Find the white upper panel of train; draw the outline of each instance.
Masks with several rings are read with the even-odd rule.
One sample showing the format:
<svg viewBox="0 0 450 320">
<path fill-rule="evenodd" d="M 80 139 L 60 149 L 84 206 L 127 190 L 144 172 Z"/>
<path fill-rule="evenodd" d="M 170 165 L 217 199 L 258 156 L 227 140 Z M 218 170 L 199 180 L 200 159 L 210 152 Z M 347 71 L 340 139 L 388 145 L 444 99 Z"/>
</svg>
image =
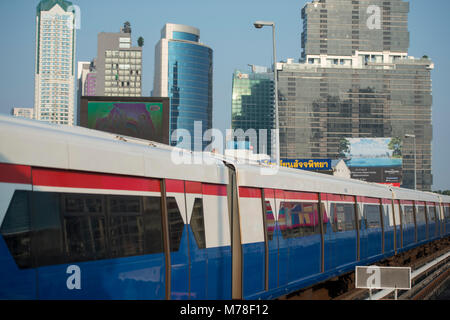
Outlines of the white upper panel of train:
<svg viewBox="0 0 450 320">
<path fill-rule="evenodd" d="M 385 198 L 392 198 L 392 193 L 389 188 L 383 185 L 375 184 L 352 179 L 341 178 L 328 175 L 300 170 L 281 167 L 276 175 L 271 175 L 261 174 L 262 170 L 261 167 L 246 165 L 237 165 L 238 171 L 237 180 L 239 186 L 259 187 L 288 190 L 297 191 L 330 193 L 348 195 L 355 195 Z"/>
<path fill-rule="evenodd" d="M 206 153 L 200 154 L 185 152 L 181 155 L 190 158 L 192 164 L 177 164 L 171 158 L 174 148 L 144 140 L 120 136 L 113 134 L 80 127 L 71 127 L 0 115 L 0 163 L 6 163 L 73 170 L 77 170 L 147 177 L 190 180 L 211 183 L 228 184 L 228 174 L 223 162 L 210 156 Z"/>
</svg>

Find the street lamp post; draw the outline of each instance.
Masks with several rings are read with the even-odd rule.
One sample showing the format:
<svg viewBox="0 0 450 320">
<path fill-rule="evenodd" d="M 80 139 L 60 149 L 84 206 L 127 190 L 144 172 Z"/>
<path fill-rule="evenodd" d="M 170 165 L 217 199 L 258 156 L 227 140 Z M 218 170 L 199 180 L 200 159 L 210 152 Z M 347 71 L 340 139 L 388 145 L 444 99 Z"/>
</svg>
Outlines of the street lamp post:
<svg viewBox="0 0 450 320">
<path fill-rule="evenodd" d="M 414 190 L 417 190 L 417 178 L 416 161 L 416 136 L 412 134 L 405 134 L 405 138 L 413 138 L 414 140 Z"/>
<path fill-rule="evenodd" d="M 278 96 L 277 79 L 276 52 L 275 29 L 275 23 L 270 21 L 255 21 L 254 24 L 255 28 L 261 29 L 264 26 L 272 26 L 273 44 L 273 59 L 274 81 L 274 85 L 275 97 L 274 95 L 275 103 L 275 127 L 276 131 L 275 138 L 275 150 L 276 154 L 275 159 L 277 168 L 280 164 L 280 152 L 279 129 L 279 125 L 278 102 Z"/>
</svg>

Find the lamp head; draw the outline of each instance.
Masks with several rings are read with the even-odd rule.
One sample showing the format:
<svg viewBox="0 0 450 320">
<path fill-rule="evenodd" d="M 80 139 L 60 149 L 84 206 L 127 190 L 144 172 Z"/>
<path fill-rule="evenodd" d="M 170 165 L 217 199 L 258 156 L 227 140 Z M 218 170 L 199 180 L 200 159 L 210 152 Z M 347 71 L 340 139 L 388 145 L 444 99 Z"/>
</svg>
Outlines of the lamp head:
<svg viewBox="0 0 450 320">
<path fill-rule="evenodd" d="M 268 21 L 256 21 L 253 23 L 256 29 L 257 28 L 259 29 L 263 27 L 264 26 L 273 26 L 275 25 L 274 22 Z"/>
</svg>

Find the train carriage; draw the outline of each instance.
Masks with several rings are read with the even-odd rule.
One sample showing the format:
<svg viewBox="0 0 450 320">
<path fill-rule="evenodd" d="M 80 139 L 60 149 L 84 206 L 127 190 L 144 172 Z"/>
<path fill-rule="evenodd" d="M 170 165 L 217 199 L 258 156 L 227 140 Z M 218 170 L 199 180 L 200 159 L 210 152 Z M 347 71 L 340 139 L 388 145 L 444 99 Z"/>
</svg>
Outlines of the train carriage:
<svg viewBox="0 0 450 320">
<path fill-rule="evenodd" d="M 275 174 L 266 174 L 273 169 L 255 164 L 242 164 L 210 153 L 192 153 L 152 142 L 81 128 L 55 125 L 0 115 L 0 270 L 0 299 L 270 299 L 301 289 L 353 270 L 356 265 L 367 265 L 428 242 L 450 235 L 450 197 L 374 184 L 281 167 Z"/>
</svg>

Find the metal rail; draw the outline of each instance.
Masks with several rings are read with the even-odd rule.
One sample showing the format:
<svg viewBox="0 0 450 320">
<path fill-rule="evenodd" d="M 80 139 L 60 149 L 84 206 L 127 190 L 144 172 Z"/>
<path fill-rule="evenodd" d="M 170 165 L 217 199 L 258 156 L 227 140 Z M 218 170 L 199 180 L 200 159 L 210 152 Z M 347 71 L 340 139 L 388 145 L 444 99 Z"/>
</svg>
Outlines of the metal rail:
<svg viewBox="0 0 450 320">
<path fill-rule="evenodd" d="M 447 253 L 430 262 L 419 268 L 411 273 L 411 280 L 413 280 L 423 274 L 427 272 L 431 269 L 437 265 L 438 265 L 450 257 L 450 252 L 447 252 Z M 391 294 L 396 290 L 393 289 L 385 289 L 372 295 L 372 300 L 379 300 Z M 365 300 L 370 300 L 370 298 L 366 298 Z"/>
</svg>

